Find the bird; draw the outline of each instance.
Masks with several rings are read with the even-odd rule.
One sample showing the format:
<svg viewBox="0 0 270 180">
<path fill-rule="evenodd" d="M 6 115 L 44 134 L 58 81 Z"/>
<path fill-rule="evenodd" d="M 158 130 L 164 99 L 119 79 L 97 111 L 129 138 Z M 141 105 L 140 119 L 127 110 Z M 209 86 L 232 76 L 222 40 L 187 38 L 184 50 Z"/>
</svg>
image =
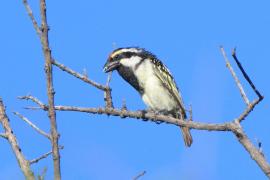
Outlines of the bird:
<svg viewBox="0 0 270 180">
<path fill-rule="evenodd" d="M 132 86 L 140 95 L 144 103 L 145 103 L 149 110 L 159 114 L 170 115 L 175 118 L 187 119 L 183 101 L 181 94 L 171 73 L 164 63 L 156 57 L 157 56 L 143 48 L 137 47 L 124 47 L 122 48 L 118 48 L 111 52 L 102 70 L 106 73 L 116 70 L 122 78 Z M 185 127 L 180 127 L 183 136 L 184 142 L 187 147 L 190 147 L 193 141 L 189 128 Z"/>
</svg>

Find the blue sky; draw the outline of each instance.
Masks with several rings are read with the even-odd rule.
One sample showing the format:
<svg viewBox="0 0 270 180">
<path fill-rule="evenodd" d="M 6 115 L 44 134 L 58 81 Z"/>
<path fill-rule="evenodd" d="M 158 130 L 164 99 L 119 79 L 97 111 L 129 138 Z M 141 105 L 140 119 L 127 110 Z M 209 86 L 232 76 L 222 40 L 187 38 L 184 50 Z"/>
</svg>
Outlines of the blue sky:
<svg viewBox="0 0 270 180">
<path fill-rule="evenodd" d="M 81 0 L 76 2 L 72 1 L 47 1 L 48 19 L 50 27 L 50 42 L 53 56 L 61 62 L 79 72 L 86 68 L 90 78 L 104 84 L 107 76 L 102 72 L 102 67 L 113 47 L 138 46 L 146 48 L 158 56 L 171 70 L 182 93 L 186 105 L 192 104 L 194 121 L 211 122 L 225 122 L 238 116 L 245 107 L 234 82 L 225 66 L 224 60 L 218 46 L 223 45 L 229 54 L 232 48 L 236 47 L 239 58 L 256 85 L 265 98 L 242 124 L 252 142 L 262 141 L 265 155 L 269 158 L 270 150 L 269 131 L 270 133 L 269 118 L 270 88 L 268 79 L 269 75 L 270 22 L 269 9 L 270 2 L 265 0 L 253 1 L 216 1 L 212 0 L 198 1 L 142 1 L 106 0 L 94 1 Z M 57 112 L 58 128 L 61 135 L 60 144 L 66 147 L 61 151 L 62 179 L 89 179 L 93 180 L 116 179 L 131 179 L 143 170 L 148 171 L 142 179 L 149 180 L 186 179 L 190 180 L 239 179 L 267 179 L 262 172 L 231 133 L 218 132 L 192 131 L 194 142 L 191 148 L 185 149 L 179 128 L 169 125 L 161 125 L 129 119 L 121 119 L 117 117 L 97 116 L 79 113 Z M 31 93 L 46 103 L 46 94 L 43 68 L 44 62 L 39 41 L 21 1 L 3 1 L 0 10 L 1 27 L 0 32 L 1 41 L 0 94 L 6 104 L 12 127 L 27 158 L 32 159 L 50 150 L 50 143 L 11 113 L 17 110 L 49 133 L 49 123 L 45 113 L 40 111 L 31 111 L 22 109 L 32 103 L 20 101 L 15 97 Z M 56 69 L 54 69 L 54 82 L 56 94 L 56 104 L 92 107 L 99 107 L 103 105 L 103 93 Z M 128 108 L 134 110 L 145 108 L 138 94 L 119 77 L 117 73 L 114 73 L 111 85 L 113 89 L 114 105 L 119 107 L 123 99 L 126 99 Z M 0 142 L 1 165 L 0 170 L 0 179 L 24 179 L 8 143 L 3 138 Z M 50 157 L 32 167 L 37 174 L 47 167 L 47 179 L 53 179 L 52 161 Z M 241 75 L 240 77 L 248 95 L 252 99 L 256 97 Z M 39 15 L 38 2 L 30 1 L 35 15 Z"/>
</svg>

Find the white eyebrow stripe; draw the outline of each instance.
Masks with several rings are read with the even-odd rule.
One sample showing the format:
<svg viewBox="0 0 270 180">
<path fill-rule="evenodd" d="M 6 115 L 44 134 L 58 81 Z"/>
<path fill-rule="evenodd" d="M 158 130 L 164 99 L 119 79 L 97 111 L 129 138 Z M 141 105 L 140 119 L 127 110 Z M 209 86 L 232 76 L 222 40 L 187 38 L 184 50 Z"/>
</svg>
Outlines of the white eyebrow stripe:
<svg viewBox="0 0 270 180">
<path fill-rule="evenodd" d="M 126 49 L 121 49 L 111 54 L 111 58 L 115 57 L 117 55 L 125 52 L 129 52 L 138 53 L 142 51 L 142 50 L 134 48 L 124 48 Z"/>
</svg>

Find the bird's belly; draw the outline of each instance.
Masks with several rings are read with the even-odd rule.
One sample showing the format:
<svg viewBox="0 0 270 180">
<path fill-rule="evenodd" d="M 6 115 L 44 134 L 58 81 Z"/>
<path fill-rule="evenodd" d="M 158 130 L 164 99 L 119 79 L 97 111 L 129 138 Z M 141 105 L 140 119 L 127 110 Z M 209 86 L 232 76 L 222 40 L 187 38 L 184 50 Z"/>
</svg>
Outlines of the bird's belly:
<svg viewBox="0 0 270 180">
<path fill-rule="evenodd" d="M 142 98 L 146 105 L 150 108 L 155 111 L 171 111 L 177 109 L 177 102 L 169 92 L 168 90 L 161 85 L 159 79 L 155 78 L 152 78 L 148 80 L 147 81 L 145 84 L 144 95 L 143 93 Z"/>
</svg>

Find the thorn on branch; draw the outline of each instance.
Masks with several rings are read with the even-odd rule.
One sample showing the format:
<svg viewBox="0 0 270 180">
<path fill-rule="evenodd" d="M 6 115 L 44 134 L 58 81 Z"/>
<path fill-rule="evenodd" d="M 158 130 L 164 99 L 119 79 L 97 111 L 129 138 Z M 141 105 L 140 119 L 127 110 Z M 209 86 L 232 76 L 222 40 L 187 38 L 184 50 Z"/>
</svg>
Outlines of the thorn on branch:
<svg viewBox="0 0 270 180">
<path fill-rule="evenodd" d="M 190 103 L 190 107 L 187 111 L 189 112 L 189 121 L 192 121 L 193 120 L 193 116 L 192 105 Z"/>
<path fill-rule="evenodd" d="M 126 100 L 124 98 L 122 101 L 122 106 L 121 110 L 127 110 Z"/>
<path fill-rule="evenodd" d="M 83 76 L 86 78 L 88 78 L 87 69 L 85 67 L 83 70 Z"/>
</svg>

